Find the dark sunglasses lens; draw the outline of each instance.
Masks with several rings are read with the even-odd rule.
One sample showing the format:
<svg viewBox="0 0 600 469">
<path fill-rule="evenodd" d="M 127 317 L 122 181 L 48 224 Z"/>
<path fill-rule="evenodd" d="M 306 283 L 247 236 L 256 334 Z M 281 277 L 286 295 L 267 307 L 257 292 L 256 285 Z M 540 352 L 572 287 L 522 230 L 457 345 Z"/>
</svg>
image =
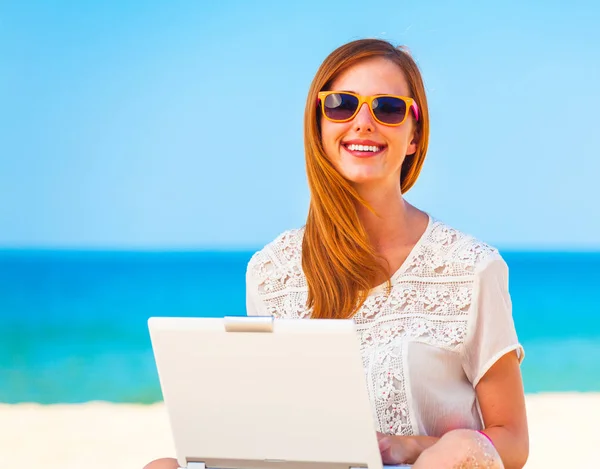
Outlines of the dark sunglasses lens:
<svg viewBox="0 0 600 469">
<path fill-rule="evenodd" d="M 358 105 L 358 100 L 355 96 L 343 93 L 328 94 L 324 101 L 324 113 L 329 119 L 336 120 L 346 120 L 351 118 L 354 114 Z"/>
<path fill-rule="evenodd" d="M 374 115 L 382 122 L 388 124 L 397 124 L 403 121 L 406 115 L 406 104 L 403 100 L 392 97 L 379 97 L 374 99 L 372 105 Z"/>
</svg>

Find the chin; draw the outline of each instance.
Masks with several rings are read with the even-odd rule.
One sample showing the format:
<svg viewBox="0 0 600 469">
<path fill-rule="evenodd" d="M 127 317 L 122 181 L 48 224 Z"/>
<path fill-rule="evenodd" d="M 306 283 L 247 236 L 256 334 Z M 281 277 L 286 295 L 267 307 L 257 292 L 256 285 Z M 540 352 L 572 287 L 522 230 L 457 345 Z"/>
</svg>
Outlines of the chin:
<svg viewBox="0 0 600 469">
<path fill-rule="evenodd" d="M 343 176 L 351 183 L 357 185 L 361 185 L 374 183 L 382 180 L 380 175 L 369 174 L 365 174 L 348 172 Z"/>
<path fill-rule="evenodd" d="M 369 158 L 356 161 L 341 160 L 334 165 L 340 174 L 346 179 L 352 183 L 360 184 L 373 182 L 385 178 L 386 175 L 385 166 L 374 159 Z"/>
</svg>

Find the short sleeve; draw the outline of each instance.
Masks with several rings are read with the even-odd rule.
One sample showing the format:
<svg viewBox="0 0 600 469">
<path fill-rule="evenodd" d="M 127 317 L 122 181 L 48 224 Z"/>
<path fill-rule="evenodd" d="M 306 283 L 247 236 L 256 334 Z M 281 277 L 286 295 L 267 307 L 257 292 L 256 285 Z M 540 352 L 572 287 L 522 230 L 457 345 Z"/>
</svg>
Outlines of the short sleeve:
<svg viewBox="0 0 600 469">
<path fill-rule="evenodd" d="M 501 357 L 512 351 L 516 351 L 520 364 L 524 357 L 524 351 L 518 339 L 512 314 L 512 304 L 508 288 L 508 267 L 506 263 L 501 257 L 497 256 L 484 264 L 476 274 L 471 308 L 467 332 L 464 345 L 463 369 L 474 388 L 486 373 Z"/>
<path fill-rule="evenodd" d="M 265 310 L 264 306 L 259 296 L 259 283 L 254 268 L 253 268 L 256 261 L 256 256 L 254 256 L 247 265 L 246 276 L 246 304 L 247 316 L 262 316 L 269 315 L 263 310 Z"/>
</svg>

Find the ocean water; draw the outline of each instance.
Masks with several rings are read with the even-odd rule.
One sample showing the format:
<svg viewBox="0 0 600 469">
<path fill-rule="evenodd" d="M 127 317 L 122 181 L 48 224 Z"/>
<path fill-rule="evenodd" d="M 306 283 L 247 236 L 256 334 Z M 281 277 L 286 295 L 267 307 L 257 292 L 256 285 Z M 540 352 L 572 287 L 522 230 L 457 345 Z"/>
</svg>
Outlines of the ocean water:
<svg viewBox="0 0 600 469">
<path fill-rule="evenodd" d="M 156 252 L 24 251 L 0 251 L 0 402 L 74 403 L 95 400 L 148 403 L 162 399 L 147 328 L 147 319 L 152 316 L 220 316 L 245 314 L 245 269 L 252 252 Z M 522 368 L 526 392 L 600 391 L 600 253 L 544 253 L 502 252 L 510 267 L 510 285 L 517 331 L 527 353 Z"/>
</svg>

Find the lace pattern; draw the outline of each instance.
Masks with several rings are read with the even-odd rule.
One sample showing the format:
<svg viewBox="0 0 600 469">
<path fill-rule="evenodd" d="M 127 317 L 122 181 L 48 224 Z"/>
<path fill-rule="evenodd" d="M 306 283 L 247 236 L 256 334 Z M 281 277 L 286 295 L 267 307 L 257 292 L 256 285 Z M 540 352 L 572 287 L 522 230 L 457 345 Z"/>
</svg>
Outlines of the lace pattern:
<svg viewBox="0 0 600 469">
<path fill-rule="evenodd" d="M 474 275 L 478 264 L 498 254 L 495 249 L 440 222 L 431 219 L 427 229 L 402 266 L 391 278 L 392 288 L 388 295 L 384 285 L 374 288 L 363 305 L 354 316 L 361 346 L 361 350 L 371 404 L 379 431 L 390 434 L 413 435 L 418 431 L 409 409 L 406 385 L 406 342 L 417 341 L 456 352 L 464 342 L 467 331 L 467 323 L 473 295 Z M 302 229 L 285 232 L 253 257 L 248 267 L 258 284 L 258 295 L 268 314 L 278 317 L 293 318 L 309 318 L 311 313 L 306 306 L 308 288 L 301 264 Z"/>
</svg>

